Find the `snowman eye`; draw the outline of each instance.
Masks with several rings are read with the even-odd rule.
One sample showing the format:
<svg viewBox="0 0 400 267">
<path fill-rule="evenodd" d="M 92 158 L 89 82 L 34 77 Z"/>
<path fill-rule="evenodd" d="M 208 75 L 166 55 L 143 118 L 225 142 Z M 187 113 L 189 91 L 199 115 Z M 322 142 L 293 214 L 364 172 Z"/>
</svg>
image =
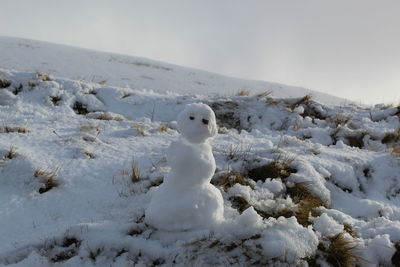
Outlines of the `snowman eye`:
<svg viewBox="0 0 400 267">
<path fill-rule="evenodd" d="M 202 119 L 203 124 L 208 125 L 209 121 L 210 120 L 204 119 Z"/>
<path fill-rule="evenodd" d="M 191 119 L 189 120 L 194 120 L 196 118 L 192 116 L 188 117 Z"/>
</svg>

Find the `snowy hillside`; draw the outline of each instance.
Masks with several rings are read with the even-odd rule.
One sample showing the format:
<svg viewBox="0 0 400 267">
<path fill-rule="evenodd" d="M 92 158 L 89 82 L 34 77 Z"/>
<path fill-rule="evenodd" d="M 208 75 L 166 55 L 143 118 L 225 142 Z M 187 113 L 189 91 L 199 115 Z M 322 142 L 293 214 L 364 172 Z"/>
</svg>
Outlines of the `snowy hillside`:
<svg viewBox="0 0 400 267">
<path fill-rule="evenodd" d="M 174 65 L 136 57 L 96 51 L 37 41 L 8 37 L 0 37 L 0 67 L 9 69 L 11 68 L 23 71 L 38 71 L 50 74 L 55 76 L 94 82 L 103 82 L 108 85 L 141 89 L 149 89 L 159 92 L 171 91 L 176 93 L 195 94 L 210 94 L 229 95 L 248 90 L 254 94 L 272 90 L 273 97 L 300 97 L 310 93 L 319 101 L 325 103 L 340 104 L 346 101 L 343 99 L 307 89 L 262 81 L 252 81 L 233 78 L 195 69 L 186 68 Z"/>
<path fill-rule="evenodd" d="M 272 98 L 268 93 L 250 96 L 189 96 L 110 86 L 49 76 L 43 73 L 0 70 L 0 265 L 21 266 L 164 266 L 217 265 L 330 266 L 400 266 L 400 107 L 378 106 L 366 109 L 350 106 L 337 107 L 318 103 L 308 96 L 297 98 Z M 176 129 L 176 116 L 188 103 L 205 102 L 216 112 L 219 132 L 212 142 L 217 169 L 212 181 L 223 194 L 226 221 L 214 230 L 175 232 L 159 231 L 144 223 L 144 214 L 154 191 L 169 170 L 165 160 L 166 149 L 179 135 Z"/>
</svg>

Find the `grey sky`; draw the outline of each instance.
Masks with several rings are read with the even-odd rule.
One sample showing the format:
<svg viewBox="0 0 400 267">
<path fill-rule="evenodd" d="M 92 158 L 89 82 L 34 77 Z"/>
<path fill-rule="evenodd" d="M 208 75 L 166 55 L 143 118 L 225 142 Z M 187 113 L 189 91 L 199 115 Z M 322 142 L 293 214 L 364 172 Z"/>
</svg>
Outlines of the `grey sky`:
<svg viewBox="0 0 400 267">
<path fill-rule="evenodd" d="M 366 103 L 391 102 L 398 104 L 400 99 L 400 1 L 396 0 L 250 0 L 178 0 L 141 1 L 123 0 L 1 0 L 0 35 L 23 37 L 145 57 L 242 78 L 272 81 L 301 86 Z"/>
</svg>

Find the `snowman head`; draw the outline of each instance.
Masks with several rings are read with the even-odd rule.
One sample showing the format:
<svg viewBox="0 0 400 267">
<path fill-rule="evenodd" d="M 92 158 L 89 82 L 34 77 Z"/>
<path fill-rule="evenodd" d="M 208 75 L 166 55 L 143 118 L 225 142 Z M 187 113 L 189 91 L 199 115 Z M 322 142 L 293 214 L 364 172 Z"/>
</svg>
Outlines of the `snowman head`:
<svg viewBox="0 0 400 267">
<path fill-rule="evenodd" d="M 184 110 L 178 115 L 178 129 L 182 135 L 187 140 L 192 143 L 202 143 L 211 137 L 215 136 L 217 133 L 217 128 L 215 115 L 212 109 L 208 105 L 201 103 L 194 103 L 186 106 Z"/>
</svg>

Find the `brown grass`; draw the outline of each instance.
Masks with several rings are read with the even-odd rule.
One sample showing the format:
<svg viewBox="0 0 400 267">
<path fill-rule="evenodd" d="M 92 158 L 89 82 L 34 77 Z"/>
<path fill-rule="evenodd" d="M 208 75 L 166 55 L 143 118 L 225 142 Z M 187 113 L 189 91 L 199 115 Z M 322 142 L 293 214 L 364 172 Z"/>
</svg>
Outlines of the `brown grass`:
<svg viewBox="0 0 400 267">
<path fill-rule="evenodd" d="M 272 91 L 268 90 L 268 91 L 263 92 L 256 95 L 256 97 L 260 98 L 264 98 L 267 97 L 272 94 Z"/>
<path fill-rule="evenodd" d="M 400 242 L 396 242 L 395 245 L 396 252 L 394 254 L 391 259 L 392 264 L 396 267 L 400 267 Z"/>
<path fill-rule="evenodd" d="M 29 133 L 29 130 L 27 128 L 15 126 L 0 126 L 0 133 Z"/>
<path fill-rule="evenodd" d="M 330 244 L 326 251 L 326 258 L 327 262 L 336 267 L 354 267 L 357 265 L 357 261 L 361 259 L 360 257 L 355 254 L 355 249 L 356 247 L 351 240 L 345 238 L 343 233 L 339 233 L 330 239 Z"/>
<path fill-rule="evenodd" d="M 241 90 L 235 95 L 240 96 L 249 96 L 250 94 L 250 90 L 248 89 L 243 89 Z"/>
<path fill-rule="evenodd" d="M 307 226 L 311 224 L 310 219 L 309 221 L 310 216 L 315 217 L 320 215 L 318 208 L 322 206 L 327 208 L 327 206 L 321 198 L 311 191 L 309 187 L 313 182 L 299 182 L 295 183 L 293 187 L 288 187 L 287 190 L 288 195 L 290 195 L 294 202 L 298 204 L 297 209 L 294 214 L 298 221 L 300 225 Z"/>
<path fill-rule="evenodd" d="M 143 124 L 137 123 L 133 125 L 132 124 L 132 129 L 133 129 L 142 136 L 146 136 L 147 135 L 145 130 Z"/>
<path fill-rule="evenodd" d="M 400 128 L 399 128 L 394 131 L 386 134 L 382 139 L 382 143 L 384 144 L 395 143 L 400 142 Z"/>
<path fill-rule="evenodd" d="M 248 180 L 244 177 L 242 173 L 238 172 L 227 172 L 223 174 L 218 183 L 218 185 L 222 187 L 226 193 L 227 189 L 231 187 L 237 183 L 245 186 L 249 186 L 250 184 Z"/>
<path fill-rule="evenodd" d="M 49 97 L 50 101 L 54 104 L 53 105 L 57 106 L 62 99 L 61 96 L 51 96 Z"/>
<path fill-rule="evenodd" d="M 7 80 L 3 78 L 0 78 L 0 88 L 7 88 L 12 85 L 11 81 Z"/>
<path fill-rule="evenodd" d="M 5 159 L 12 159 L 17 157 L 18 155 L 17 151 L 16 153 L 16 148 L 13 146 L 11 146 L 9 150 L 9 152 L 8 150 L 4 156 Z"/>
<path fill-rule="evenodd" d="M 98 112 L 94 113 L 90 113 L 86 115 L 87 117 L 87 118 L 100 120 L 104 120 L 111 121 L 111 120 L 118 121 L 123 121 L 123 120 L 122 116 L 116 115 L 114 115 L 108 112 Z"/>
<path fill-rule="evenodd" d="M 39 72 L 37 72 L 38 78 L 39 78 L 43 81 L 52 81 L 51 77 L 47 74 Z"/>
<path fill-rule="evenodd" d="M 89 113 L 89 111 L 87 105 L 84 104 L 78 101 L 76 101 L 73 106 L 74 107 L 72 107 L 76 114 L 83 115 L 85 115 Z"/>
<path fill-rule="evenodd" d="M 42 185 L 39 189 L 39 193 L 42 194 L 50 190 L 55 187 L 59 186 L 58 182 L 57 181 L 57 173 L 59 169 L 57 169 L 54 171 L 41 169 L 37 168 L 34 173 L 34 177 L 38 178 Z"/>
<path fill-rule="evenodd" d="M 358 234 L 353 228 L 350 224 L 346 223 L 342 224 L 344 225 L 344 231 L 351 235 L 354 238 L 358 238 Z"/>
<path fill-rule="evenodd" d="M 166 132 L 170 129 L 171 129 L 170 125 L 166 123 L 162 124 L 161 124 L 158 129 L 158 131 L 162 133 Z"/>
<path fill-rule="evenodd" d="M 130 170 L 123 170 L 122 175 L 125 176 L 129 177 L 130 181 L 133 183 L 139 182 L 141 179 L 140 169 L 138 167 L 135 161 L 136 160 L 132 160 L 130 168 Z"/>
<path fill-rule="evenodd" d="M 291 173 L 295 173 L 298 171 L 294 168 L 290 166 L 294 160 L 293 158 L 287 156 L 283 156 L 280 152 L 273 160 L 273 161 L 265 165 L 248 170 L 248 174 L 249 178 L 255 181 L 260 181 L 258 180 L 264 181 L 268 178 L 280 178 L 284 179 L 290 177 Z"/>
</svg>

